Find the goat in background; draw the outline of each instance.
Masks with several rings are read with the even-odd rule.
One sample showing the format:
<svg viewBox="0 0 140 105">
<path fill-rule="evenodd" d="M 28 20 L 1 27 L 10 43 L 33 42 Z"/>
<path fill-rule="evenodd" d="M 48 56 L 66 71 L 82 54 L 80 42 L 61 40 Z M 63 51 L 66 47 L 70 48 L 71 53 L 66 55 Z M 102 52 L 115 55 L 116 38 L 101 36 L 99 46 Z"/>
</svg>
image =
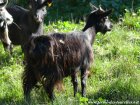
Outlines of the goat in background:
<svg viewBox="0 0 140 105">
<path fill-rule="evenodd" d="M 8 0 L 2 0 L 4 1 L 0 3 L 0 39 L 2 42 L 5 49 L 6 50 L 10 50 L 11 41 L 8 35 L 8 25 L 12 24 L 13 20 L 13 18 L 6 9 L 6 5 L 8 4 Z"/>
<path fill-rule="evenodd" d="M 50 6 L 50 5 L 52 2 L 52 0 L 29 0 L 29 7 L 30 9 L 28 10 L 23 8 L 19 6 L 15 6 L 9 7 L 6 8 L 9 13 L 13 16 L 14 22 L 13 24 L 8 27 L 9 31 L 9 36 L 11 41 L 13 45 L 21 45 L 22 51 L 24 45 L 28 40 L 31 36 L 34 36 L 43 34 L 43 28 L 44 18 L 47 12 L 46 11 L 46 6 Z M 11 50 L 9 51 L 12 51 L 12 47 Z M 17 24 L 14 24 L 15 23 Z"/>
<path fill-rule="evenodd" d="M 64 33 L 53 33 L 49 34 L 46 36 L 41 36 L 31 37 L 31 38 L 25 46 L 25 63 L 26 61 L 25 69 L 23 73 L 23 87 L 25 99 L 28 101 L 30 100 L 30 93 L 31 91 L 37 83 L 37 82 L 41 82 L 46 92 L 51 100 L 53 100 L 55 96 L 53 90 L 54 92 L 54 87 L 58 82 L 62 81 L 64 77 L 71 76 L 72 81 L 74 90 L 74 96 L 75 96 L 78 90 L 77 72 L 80 71 L 81 73 L 81 78 L 82 96 L 86 96 L 86 82 L 88 74 L 88 71 L 93 60 L 93 53 L 92 46 L 96 33 L 99 32 L 106 33 L 106 32 L 111 30 L 112 26 L 111 23 L 107 17 L 111 12 L 111 10 L 105 11 L 100 8 L 99 8 L 89 14 L 86 24 L 82 31 L 78 32 Z"/>
</svg>

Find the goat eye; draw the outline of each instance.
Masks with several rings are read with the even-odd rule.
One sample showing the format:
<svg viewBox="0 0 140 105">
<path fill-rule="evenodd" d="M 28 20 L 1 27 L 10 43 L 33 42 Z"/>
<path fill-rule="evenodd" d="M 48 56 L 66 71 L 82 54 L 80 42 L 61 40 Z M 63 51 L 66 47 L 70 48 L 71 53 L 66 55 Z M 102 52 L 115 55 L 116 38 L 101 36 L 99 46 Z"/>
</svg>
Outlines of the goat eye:
<svg viewBox="0 0 140 105">
<path fill-rule="evenodd" d="M 7 18 L 5 19 L 8 21 L 11 19 Z"/>
<path fill-rule="evenodd" d="M 42 9 L 43 12 L 46 13 L 46 9 Z"/>
</svg>

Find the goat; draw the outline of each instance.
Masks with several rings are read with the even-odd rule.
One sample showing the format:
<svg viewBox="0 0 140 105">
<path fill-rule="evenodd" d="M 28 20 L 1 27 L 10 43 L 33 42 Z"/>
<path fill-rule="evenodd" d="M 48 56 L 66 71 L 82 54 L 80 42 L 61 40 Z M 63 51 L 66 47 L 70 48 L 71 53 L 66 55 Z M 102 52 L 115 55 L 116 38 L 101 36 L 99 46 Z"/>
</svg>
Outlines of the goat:
<svg viewBox="0 0 140 105">
<path fill-rule="evenodd" d="M 28 102 L 30 99 L 30 93 L 33 88 L 38 83 L 36 82 L 41 82 L 49 98 L 52 100 L 55 98 L 54 92 L 54 87 L 57 83 L 62 81 L 64 77 L 71 76 L 74 90 L 74 96 L 75 96 L 78 90 L 78 89 L 77 73 L 79 69 L 81 73 L 81 78 L 82 96 L 84 97 L 86 94 L 86 83 L 88 72 L 88 71 L 93 60 L 93 55 L 92 46 L 96 33 L 99 32 L 106 33 L 106 32 L 111 30 L 112 26 L 107 25 L 111 23 L 107 17 L 111 12 L 111 10 L 105 11 L 104 11 L 99 8 L 89 14 L 86 24 L 82 31 L 78 32 L 64 33 L 53 33 L 46 35 L 30 37 L 32 38 L 26 43 L 25 48 L 25 61 L 26 63 L 22 78 L 23 80 L 23 89 L 25 98 Z"/>
<path fill-rule="evenodd" d="M 30 36 L 34 35 L 34 36 L 43 34 L 43 29 L 44 17 L 46 13 L 46 5 L 49 6 L 50 6 L 50 5 L 52 1 L 53 0 L 45 0 L 47 1 L 41 0 L 31 0 L 29 1 L 30 7 L 29 5 L 30 9 L 28 10 L 23 8 L 19 6 L 15 6 L 9 7 L 6 8 L 9 13 L 13 16 L 14 22 L 14 23 L 9 26 L 8 25 L 9 33 L 9 37 L 13 45 L 21 45 L 22 51 L 23 49 L 24 43 L 27 42 L 30 37 Z M 14 24 L 15 23 L 17 24 Z"/>
<path fill-rule="evenodd" d="M 8 13 L 5 7 L 7 5 L 8 1 L 9 0 L 5 0 L 1 3 L 0 4 L 0 38 L 2 42 L 4 47 L 5 47 L 5 50 L 9 50 L 10 49 L 9 45 L 10 47 L 11 43 L 10 39 L 8 35 L 8 25 L 12 24 L 13 20 L 12 16 Z"/>
</svg>

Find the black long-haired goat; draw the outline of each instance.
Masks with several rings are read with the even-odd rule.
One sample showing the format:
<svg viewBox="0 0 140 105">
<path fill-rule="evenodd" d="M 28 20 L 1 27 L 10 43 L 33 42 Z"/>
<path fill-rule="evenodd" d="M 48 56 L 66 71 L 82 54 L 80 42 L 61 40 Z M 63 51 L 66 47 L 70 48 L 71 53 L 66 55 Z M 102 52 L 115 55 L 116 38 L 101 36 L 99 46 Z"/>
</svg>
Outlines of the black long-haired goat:
<svg viewBox="0 0 140 105">
<path fill-rule="evenodd" d="M 88 18 L 87 22 L 85 26 L 81 32 L 75 32 L 63 34 L 61 33 L 54 33 L 47 35 L 49 36 L 44 36 L 32 37 L 26 45 L 25 48 L 25 58 L 26 66 L 23 75 L 23 86 L 24 94 L 26 99 L 30 99 L 30 92 L 32 89 L 37 83 L 37 82 L 41 82 L 48 95 L 50 99 L 54 99 L 54 95 L 53 91 L 55 86 L 57 82 L 62 81 L 63 78 L 67 76 L 71 76 L 73 85 L 74 87 L 74 97 L 78 89 L 77 73 L 80 69 L 81 74 L 81 78 L 82 96 L 86 96 L 86 85 L 87 73 L 93 60 L 93 56 L 92 45 L 94 38 L 94 37 L 98 31 L 104 33 L 111 30 L 111 26 L 110 22 L 107 17 L 111 12 L 111 10 L 107 11 L 104 11 L 100 9 L 98 9 L 92 12 L 91 12 Z"/>
</svg>

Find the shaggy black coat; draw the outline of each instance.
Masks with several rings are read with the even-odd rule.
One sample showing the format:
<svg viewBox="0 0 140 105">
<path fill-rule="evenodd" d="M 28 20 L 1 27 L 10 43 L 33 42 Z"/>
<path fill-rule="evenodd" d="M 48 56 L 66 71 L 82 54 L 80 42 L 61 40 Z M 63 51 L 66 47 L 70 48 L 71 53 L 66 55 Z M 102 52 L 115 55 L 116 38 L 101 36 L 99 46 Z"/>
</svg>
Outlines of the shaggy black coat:
<svg viewBox="0 0 140 105">
<path fill-rule="evenodd" d="M 51 99 L 54 98 L 53 91 L 54 85 L 65 77 L 70 75 L 74 78 L 73 76 L 75 76 L 77 71 L 78 71 L 80 68 L 82 77 L 87 74 L 86 73 L 86 72 L 89 68 L 91 63 L 92 63 L 93 55 L 92 49 L 90 43 L 82 37 L 76 33 L 71 33 L 67 35 L 58 33 L 56 33 L 49 36 L 46 36 L 32 37 L 26 47 L 27 50 L 26 51 L 25 57 L 27 64 L 24 72 L 23 79 L 24 87 L 28 88 L 25 92 L 25 93 L 29 93 L 26 91 L 30 91 L 31 88 L 39 81 L 42 83 L 46 91 Z M 75 94 L 77 91 L 78 90 L 75 90 Z M 79 34 L 83 34 L 82 32 Z M 76 80 L 71 80 L 74 81 Z"/>
</svg>

